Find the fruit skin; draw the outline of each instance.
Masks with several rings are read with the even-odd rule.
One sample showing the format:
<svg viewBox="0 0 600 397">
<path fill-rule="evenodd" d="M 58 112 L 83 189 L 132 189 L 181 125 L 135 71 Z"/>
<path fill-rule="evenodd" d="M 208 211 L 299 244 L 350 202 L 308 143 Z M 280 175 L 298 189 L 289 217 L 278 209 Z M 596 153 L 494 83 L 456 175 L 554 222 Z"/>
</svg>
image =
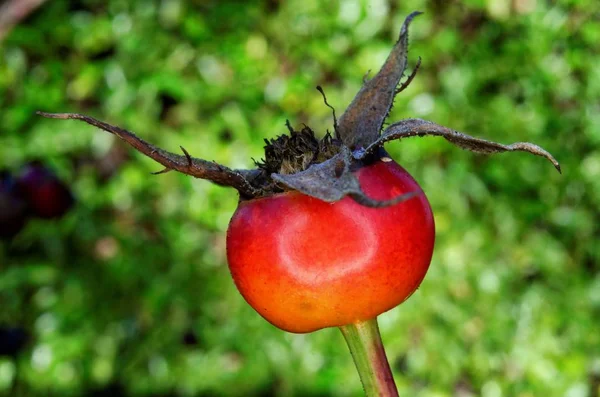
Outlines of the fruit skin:
<svg viewBox="0 0 600 397">
<path fill-rule="evenodd" d="M 241 202 L 230 223 L 227 235 L 227 254 L 230 271 L 240 293 L 255 310 L 274 325 L 289 332 L 304 333 L 327 327 L 340 326 L 370 319 L 398 305 L 410 296 L 420 284 L 429 268 L 435 238 L 434 221 L 428 200 L 423 194 L 391 207 L 371 208 L 360 205 L 348 197 L 334 203 L 329 203 L 295 192 L 288 192 L 269 197 Z M 374 199 L 387 200 L 407 192 L 422 190 L 416 182 L 398 163 L 379 161 L 358 170 L 356 174 L 365 193 Z"/>
<path fill-rule="evenodd" d="M 35 161 L 24 167 L 16 182 L 19 193 L 29 205 L 30 211 L 34 216 L 44 219 L 52 219 L 61 217 L 74 205 L 74 199 L 68 187 L 40 162 Z"/>
</svg>

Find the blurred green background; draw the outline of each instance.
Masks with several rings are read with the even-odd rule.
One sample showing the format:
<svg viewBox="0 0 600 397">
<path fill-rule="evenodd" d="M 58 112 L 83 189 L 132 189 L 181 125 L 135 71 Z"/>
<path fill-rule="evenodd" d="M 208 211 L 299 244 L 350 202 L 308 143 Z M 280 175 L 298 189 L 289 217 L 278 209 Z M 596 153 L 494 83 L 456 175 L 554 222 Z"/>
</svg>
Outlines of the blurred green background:
<svg viewBox="0 0 600 397">
<path fill-rule="evenodd" d="M 0 357 L 0 396 L 360 396 L 360 382 L 339 330 L 328 329 L 305 335 L 285 334 L 258 316 L 235 290 L 226 265 L 224 235 L 237 201 L 236 192 L 179 174 L 149 175 L 162 167 L 131 151 L 108 134 L 76 121 L 49 120 L 34 116 L 34 110 L 84 112 L 133 131 L 157 145 L 176 152 L 181 144 L 194 156 L 241 168 L 262 157 L 263 140 L 285 132 L 286 117 L 296 126 L 305 123 L 321 134 L 332 127 L 331 114 L 314 87 L 321 84 L 340 115 L 358 90 L 366 70 L 378 70 L 394 42 L 404 18 L 412 10 L 426 11 L 412 24 L 409 69 L 421 55 L 424 63 L 412 85 L 397 98 L 390 120 L 419 116 L 467 133 L 505 143 L 530 140 L 552 152 L 563 165 L 561 176 L 543 159 L 519 152 L 485 157 L 462 151 L 439 138 L 412 139 L 386 145 L 391 155 L 416 177 L 432 203 L 437 225 L 437 243 L 430 271 L 420 289 L 403 305 L 379 317 L 382 333 L 401 396 L 537 396 L 600 397 L 600 8 L 597 0 L 339 1 L 312 0 L 208 1 L 49 0 L 12 30 L 0 45 L 0 168 L 18 169 L 32 159 L 40 158 L 71 186 L 78 203 L 66 217 L 54 222 L 32 220 L 12 242 L 0 242 L 0 325 L 24 328 L 30 334 L 26 347 L 15 357 Z"/>
</svg>

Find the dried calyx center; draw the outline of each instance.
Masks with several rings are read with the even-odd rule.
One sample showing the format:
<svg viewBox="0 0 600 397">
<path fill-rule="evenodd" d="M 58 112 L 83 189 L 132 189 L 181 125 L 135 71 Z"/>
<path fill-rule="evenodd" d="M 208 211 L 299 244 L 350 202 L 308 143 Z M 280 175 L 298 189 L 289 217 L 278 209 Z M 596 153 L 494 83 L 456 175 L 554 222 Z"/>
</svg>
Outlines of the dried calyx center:
<svg viewBox="0 0 600 397">
<path fill-rule="evenodd" d="M 282 135 L 270 140 L 265 139 L 265 158 L 260 161 L 255 161 L 256 166 L 263 171 L 265 175 L 270 175 L 274 173 L 284 175 L 289 175 L 308 169 L 311 165 L 321 163 L 335 156 L 340 150 L 342 142 L 332 137 L 329 131 L 321 140 L 316 137 L 313 130 L 306 126 L 299 130 L 295 130 L 287 123 L 290 135 Z"/>
</svg>

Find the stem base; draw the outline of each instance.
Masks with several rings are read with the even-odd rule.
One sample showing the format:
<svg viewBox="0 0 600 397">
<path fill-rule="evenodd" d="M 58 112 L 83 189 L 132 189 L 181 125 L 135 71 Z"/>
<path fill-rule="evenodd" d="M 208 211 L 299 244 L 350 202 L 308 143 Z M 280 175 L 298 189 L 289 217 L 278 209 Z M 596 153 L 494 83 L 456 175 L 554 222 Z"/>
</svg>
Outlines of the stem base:
<svg viewBox="0 0 600 397">
<path fill-rule="evenodd" d="M 367 397 L 398 397 L 398 393 L 385 352 L 376 318 L 369 320 L 339 327 L 345 339 L 353 358 Z"/>
</svg>

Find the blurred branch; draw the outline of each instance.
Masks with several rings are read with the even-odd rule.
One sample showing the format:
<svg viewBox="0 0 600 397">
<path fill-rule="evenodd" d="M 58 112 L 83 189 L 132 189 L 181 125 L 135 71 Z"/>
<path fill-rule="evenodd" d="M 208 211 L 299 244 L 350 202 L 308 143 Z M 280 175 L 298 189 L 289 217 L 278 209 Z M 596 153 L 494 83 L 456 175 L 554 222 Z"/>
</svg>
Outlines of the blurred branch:
<svg viewBox="0 0 600 397">
<path fill-rule="evenodd" d="M 48 0 L 8 0 L 1 4 L 0 5 L 0 42 L 7 36 L 11 29 L 19 23 L 23 19 L 41 5 Z"/>
</svg>

